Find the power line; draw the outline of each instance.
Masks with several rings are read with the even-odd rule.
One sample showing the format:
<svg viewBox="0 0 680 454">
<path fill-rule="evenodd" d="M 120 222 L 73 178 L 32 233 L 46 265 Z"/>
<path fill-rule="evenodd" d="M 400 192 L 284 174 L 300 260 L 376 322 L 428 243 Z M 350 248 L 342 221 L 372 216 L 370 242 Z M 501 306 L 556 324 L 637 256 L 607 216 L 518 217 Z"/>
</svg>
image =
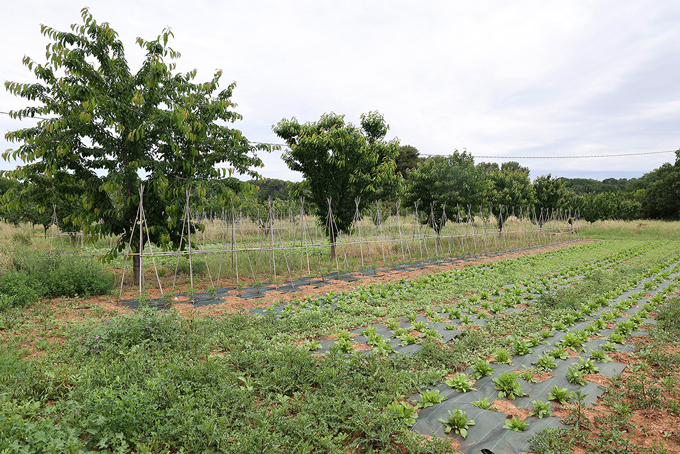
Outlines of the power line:
<svg viewBox="0 0 680 454">
<path fill-rule="evenodd" d="M 495 159 L 575 159 L 598 158 L 637 156 L 671 153 L 675 153 L 675 150 L 670 150 L 666 151 L 643 152 L 631 153 L 614 154 L 598 155 L 587 155 L 565 156 L 507 156 L 485 155 L 473 155 L 474 158 Z M 267 145 L 288 148 L 288 144 L 282 143 L 273 143 L 249 141 L 252 145 Z M 430 157 L 443 156 L 445 155 L 433 154 L 428 154 L 422 153 L 419 155 Z M 43 119 L 47 120 L 50 118 L 38 117 L 31 117 L 32 118 Z M 10 113 L 0 111 L 0 114 L 10 115 Z"/>
<path fill-rule="evenodd" d="M 565 156 L 503 156 L 481 155 L 473 155 L 474 158 L 481 158 L 512 159 L 571 159 L 594 158 L 617 157 L 635 156 L 670 153 L 675 153 L 674 149 L 669 151 L 640 152 L 636 153 L 613 154 L 599 155 L 587 155 Z M 424 156 L 442 156 L 444 155 L 422 154 Z"/>
</svg>

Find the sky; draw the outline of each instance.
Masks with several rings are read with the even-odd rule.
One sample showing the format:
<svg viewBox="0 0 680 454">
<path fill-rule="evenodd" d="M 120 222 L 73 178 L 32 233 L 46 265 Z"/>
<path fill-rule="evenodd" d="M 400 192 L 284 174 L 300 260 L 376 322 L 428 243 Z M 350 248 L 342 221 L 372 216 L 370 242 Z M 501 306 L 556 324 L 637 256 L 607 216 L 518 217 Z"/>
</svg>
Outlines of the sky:
<svg viewBox="0 0 680 454">
<path fill-rule="evenodd" d="M 517 161 L 531 169 L 531 177 L 546 175 L 600 179 L 639 177 L 676 157 L 671 153 L 580 159 L 517 159 L 512 157 L 568 157 L 672 151 L 680 148 L 680 2 L 674 1 L 426 1 L 262 1 L 88 0 L 87 5 L 97 22 L 107 22 L 120 34 L 133 72 L 139 68 L 144 54 L 134 42 L 137 36 L 152 40 L 169 26 L 176 37 L 169 44 L 183 55 L 177 62 L 179 72 L 198 69 L 197 81 L 210 81 L 216 69 L 223 69 L 222 88 L 236 81 L 233 99 L 244 119 L 234 125 L 252 142 L 283 143 L 271 130 L 279 121 L 293 117 L 304 123 L 318 120 L 323 113 L 344 114 L 346 121 L 359 125 L 361 113 L 379 111 L 391 127 L 387 139 L 398 138 L 402 145 L 413 145 L 424 155 L 446 155 L 465 148 L 479 162 Z M 40 23 L 65 32 L 72 23 L 81 23 L 80 11 L 86 2 L 26 0 L 4 4 L 0 22 L 0 75 L 3 81 L 32 82 L 36 79 L 21 61 L 26 54 L 38 62 L 45 62 L 45 46 L 51 41 L 40 34 Z M 261 155 L 266 167 L 258 171 L 263 177 L 299 181 L 303 175 L 289 170 L 277 152 Z M 0 151 L 19 146 L 4 139 L 5 132 L 29 126 L 33 120 L 18 121 L 0 114 Z M 0 89 L 0 113 L 26 107 L 27 101 Z M 13 168 L 22 162 L 0 161 L 0 170 Z"/>
</svg>

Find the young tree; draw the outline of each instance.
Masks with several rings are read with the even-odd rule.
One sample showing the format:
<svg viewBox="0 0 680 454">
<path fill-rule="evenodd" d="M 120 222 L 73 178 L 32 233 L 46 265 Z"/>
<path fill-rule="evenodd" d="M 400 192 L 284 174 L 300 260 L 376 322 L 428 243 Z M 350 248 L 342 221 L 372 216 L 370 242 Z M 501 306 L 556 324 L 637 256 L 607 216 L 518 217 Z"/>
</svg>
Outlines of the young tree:
<svg viewBox="0 0 680 454">
<path fill-rule="evenodd" d="M 521 206 L 526 207 L 534 204 L 535 196 L 533 187 L 529 178 L 529 174 L 521 170 L 509 170 L 497 172 L 493 172 L 488 175 L 491 186 L 489 201 L 492 206 L 492 210 L 497 219 L 497 225 L 502 233 L 503 225 L 507 219 L 508 214 L 504 209 Z"/>
<path fill-rule="evenodd" d="M 222 71 L 217 71 L 209 82 L 195 83 L 196 70 L 183 74 L 175 72 L 175 63 L 165 62 L 181 55 L 166 45 L 173 33 L 168 29 L 151 42 L 137 37 L 137 43 L 147 54 L 137 73 L 130 71 L 122 42 L 108 23 L 97 23 L 86 7 L 82 11 L 83 24 L 73 24 L 70 32 L 61 32 L 42 25 L 42 34 L 51 40 L 47 47 L 47 62 L 40 64 L 25 56 L 23 62 L 38 79 L 37 83 L 5 82 L 9 92 L 38 104 L 11 113 L 13 118 L 45 117 L 34 126 L 7 133 L 7 140 L 21 143 L 18 149 L 4 153 L 5 159 L 22 159 L 26 165 L 3 174 L 14 179 L 28 182 L 45 177 L 51 184 L 69 191 L 80 200 L 79 207 L 69 216 L 71 221 L 82 226 L 84 233 L 97 235 L 119 235 L 119 241 L 106 257 L 110 259 L 123 250 L 131 239 L 135 253 L 142 250 L 138 231 L 132 235 L 140 202 L 139 186 L 144 183 L 143 205 L 149 229 L 144 231 L 144 241 L 178 245 L 187 191 L 204 192 L 206 184 L 223 179 L 228 171 L 215 168 L 217 164 L 228 162 L 236 173 L 258 175 L 250 169 L 262 165 L 255 151 L 266 147 L 253 147 L 241 133 L 224 125 L 240 119 L 240 115 L 231 110 L 234 105 L 230 100 L 235 84 L 217 92 Z M 133 260 L 134 280 L 139 279 L 141 257 L 135 255 Z"/>
<path fill-rule="evenodd" d="M 549 173 L 547 176 L 540 176 L 533 182 L 533 186 L 535 197 L 535 204 L 541 208 L 558 208 L 563 206 L 566 200 L 567 194 L 563 181 L 559 179 L 553 179 Z M 543 220 L 539 218 L 538 223 L 542 228 Z"/>
<path fill-rule="evenodd" d="M 295 118 L 281 120 L 272 130 L 291 147 L 282 157 L 290 169 L 301 172 L 308 183 L 319 223 L 324 225 L 330 242 L 331 258 L 335 257 L 336 234 L 348 230 L 354 219 L 356 209 L 355 198 L 360 197 L 360 212 L 383 192 L 388 192 L 397 183 L 395 159 L 398 153 L 398 142 L 394 140 L 387 142 L 384 138 L 389 128 L 381 114 L 375 112 L 361 115 L 361 129 L 345 122 L 344 116 L 333 113 L 322 115 L 319 121 L 300 124 Z M 328 219 L 329 200 L 333 218 Z"/>
<path fill-rule="evenodd" d="M 432 157 L 419 165 L 416 170 L 411 172 L 409 179 L 405 184 L 403 190 L 404 201 L 412 207 L 417 201 L 421 222 L 427 223 L 439 234 L 446 223 L 446 219 L 455 219 L 457 215 L 457 205 L 468 206 L 466 205 L 480 206 L 486 199 L 488 185 L 484 177 L 483 169 L 474 166 L 474 157 L 465 151 L 461 152 L 456 150 L 451 156 L 441 157 Z M 434 219 L 430 218 L 434 213 Z"/>
</svg>

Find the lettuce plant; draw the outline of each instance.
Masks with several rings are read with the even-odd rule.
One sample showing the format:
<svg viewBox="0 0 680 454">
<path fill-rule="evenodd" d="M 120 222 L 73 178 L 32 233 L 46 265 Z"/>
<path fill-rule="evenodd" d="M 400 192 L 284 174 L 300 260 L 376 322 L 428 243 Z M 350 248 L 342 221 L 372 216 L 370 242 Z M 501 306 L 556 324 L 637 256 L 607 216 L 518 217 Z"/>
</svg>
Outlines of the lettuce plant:
<svg viewBox="0 0 680 454">
<path fill-rule="evenodd" d="M 513 418 L 506 419 L 503 428 L 511 430 L 518 432 L 522 432 L 529 426 L 529 422 L 523 422 L 519 419 L 519 415 Z"/>
<path fill-rule="evenodd" d="M 432 391 L 423 391 L 421 394 L 421 400 L 416 404 L 417 408 L 427 408 L 434 405 L 442 402 L 449 399 L 441 396 L 440 397 L 439 390 L 434 390 Z"/>
<path fill-rule="evenodd" d="M 506 397 L 510 400 L 513 400 L 517 397 L 522 397 L 527 395 L 522 392 L 520 383 L 517 381 L 517 377 L 513 372 L 503 371 L 499 376 L 494 378 L 493 381 L 495 384 L 495 389 L 499 390 L 498 394 L 501 399 Z"/>
<path fill-rule="evenodd" d="M 541 400 L 536 400 L 531 402 L 534 406 L 535 410 L 532 410 L 529 414 L 529 416 L 534 416 L 540 419 L 544 417 L 551 416 L 550 407 L 550 402 L 544 402 Z"/>
<path fill-rule="evenodd" d="M 553 400 L 557 401 L 561 404 L 568 403 L 574 396 L 574 392 L 569 392 L 567 388 L 559 388 L 558 386 L 554 385 L 551 390 L 548 394 L 548 400 Z"/>
<path fill-rule="evenodd" d="M 491 366 L 489 361 L 480 360 L 470 367 L 475 372 L 471 375 L 473 379 L 477 380 L 486 376 L 493 375 L 495 371 L 493 367 Z"/>
<path fill-rule="evenodd" d="M 469 379 L 467 375 L 463 373 L 458 373 L 451 378 L 446 380 L 446 384 L 451 388 L 457 391 L 462 392 L 468 392 L 472 390 L 477 390 L 473 386 L 473 381 Z"/>
<path fill-rule="evenodd" d="M 387 412 L 391 414 L 392 418 L 400 421 L 404 423 L 407 427 L 411 427 L 416 421 L 417 416 L 416 412 L 416 408 L 412 406 L 405 402 L 400 402 L 396 401 L 386 406 Z"/>
<path fill-rule="evenodd" d="M 439 420 L 445 427 L 445 431 L 447 434 L 453 431 L 454 433 L 459 434 L 463 439 L 467 436 L 469 427 L 475 425 L 475 420 L 467 420 L 466 412 L 455 408 L 449 411 L 447 419 L 440 418 Z"/>
</svg>

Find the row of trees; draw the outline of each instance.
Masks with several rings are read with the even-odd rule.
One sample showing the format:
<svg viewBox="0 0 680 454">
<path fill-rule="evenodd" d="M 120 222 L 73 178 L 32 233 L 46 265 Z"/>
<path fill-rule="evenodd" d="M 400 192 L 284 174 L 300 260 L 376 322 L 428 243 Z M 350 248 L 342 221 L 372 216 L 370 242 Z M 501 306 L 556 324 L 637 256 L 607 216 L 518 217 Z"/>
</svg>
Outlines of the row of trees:
<svg viewBox="0 0 680 454">
<path fill-rule="evenodd" d="M 36 77 L 36 83 L 5 82 L 6 90 L 31 102 L 29 107 L 9 113 L 14 118 L 38 118 L 34 126 L 6 133 L 7 140 L 21 145 L 2 154 L 6 160 L 21 160 L 25 164 L 1 175 L 11 181 L 4 190 L 3 205 L 7 218 L 18 212 L 21 219 L 44 226 L 56 211 L 61 227 L 70 226 L 94 237 L 112 235 L 119 239 L 104 259 L 112 259 L 130 243 L 136 253 L 148 241 L 164 247 L 178 247 L 187 202 L 197 209 L 208 201 L 213 212 L 231 208 L 228 201 L 240 193 L 241 209 L 252 202 L 257 210 L 262 209 L 262 194 L 277 200 L 285 197 L 281 185 L 262 183 L 255 169 L 263 165 L 256 153 L 271 150 L 272 146 L 252 143 L 230 125 L 241 118 L 231 100 L 235 84 L 218 91 L 222 71 L 217 71 L 208 82 L 195 82 L 196 70 L 179 74 L 173 61 L 180 55 L 167 45 L 172 33 L 168 28 L 154 40 L 137 39 L 137 44 L 147 53 L 140 69 L 134 72 L 129 68 L 122 42 L 108 23 L 98 23 L 84 7 L 81 24 L 74 24 L 69 33 L 42 26 L 42 32 L 49 40 L 45 64 L 25 57 L 23 62 Z M 384 139 L 390 127 L 377 111 L 362 115 L 359 127 L 346 122 L 342 115 L 324 114 L 318 121 L 301 124 L 294 118 L 281 120 L 272 130 L 289 146 L 283 157 L 289 167 L 304 174 L 304 181 L 288 188 L 288 197 L 306 196 L 310 208 L 325 228 L 333 247 L 337 233 L 349 229 L 358 207 L 360 212 L 380 200 L 417 205 L 423 220 L 439 231 L 453 216 L 456 205 L 490 206 L 492 210 L 504 206 L 564 206 L 578 202 L 585 214 L 587 204 L 613 205 L 592 195 L 570 200 L 563 183 L 548 175 L 530 182 L 528 170 L 515 163 L 476 165 L 470 153 L 455 151 L 451 156 L 423 159 L 415 148 Z M 642 178 L 646 185 L 637 201 L 640 211 L 669 218 L 678 216 L 678 199 L 669 202 L 666 193 L 678 194 L 678 161 Z M 233 173 L 255 177 L 261 196 L 248 196 L 254 185 L 232 178 Z M 147 221 L 142 241 L 135 230 L 142 207 Z M 140 257 L 136 255 L 133 262 L 134 278 L 139 279 Z M 193 221 L 188 228 L 195 230 L 203 227 Z M 634 213 L 636 206 L 625 208 Z"/>
</svg>

